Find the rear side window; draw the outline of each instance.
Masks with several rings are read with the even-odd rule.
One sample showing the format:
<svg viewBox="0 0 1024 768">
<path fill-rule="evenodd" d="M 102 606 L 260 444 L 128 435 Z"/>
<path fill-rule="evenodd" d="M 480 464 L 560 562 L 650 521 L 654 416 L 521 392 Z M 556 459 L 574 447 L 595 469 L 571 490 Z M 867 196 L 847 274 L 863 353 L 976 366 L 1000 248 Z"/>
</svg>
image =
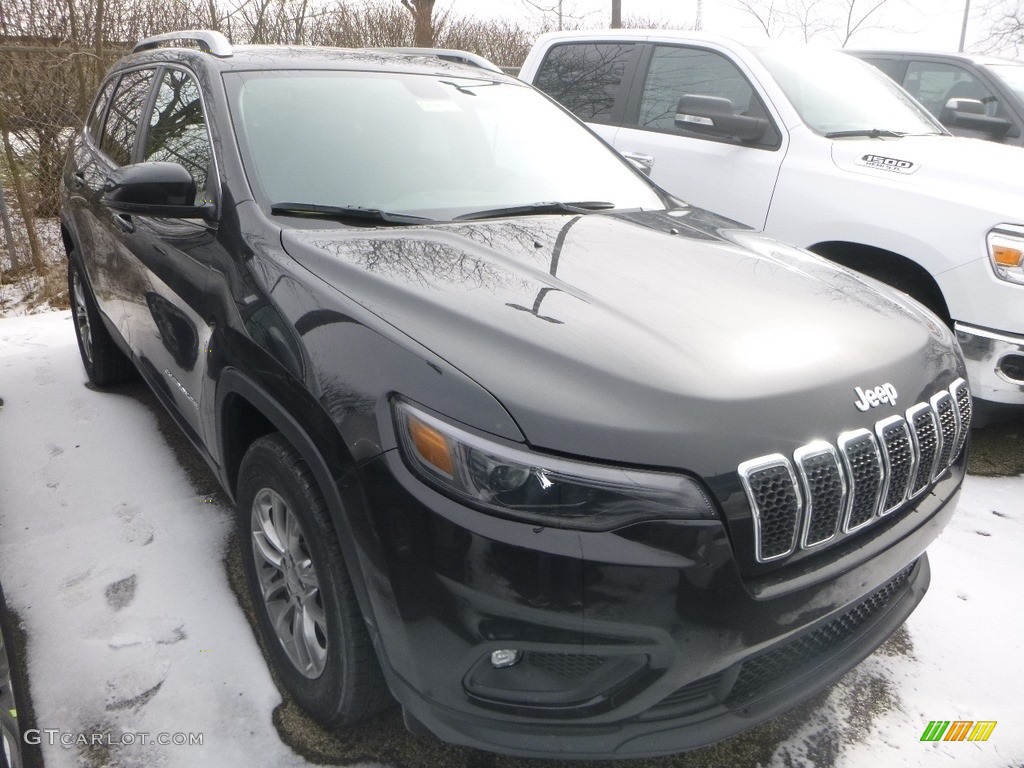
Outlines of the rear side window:
<svg viewBox="0 0 1024 768">
<path fill-rule="evenodd" d="M 611 122 L 614 105 L 625 73 L 636 48 L 633 43 L 578 43 L 557 45 L 550 50 L 541 66 L 534 84 L 583 120 L 594 122 Z"/>
<path fill-rule="evenodd" d="M 882 58 L 859 55 L 857 57 L 881 70 L 892 79 L 899 82 L 901 79 L 904 62 L 898 59 Z"/>
<path fill-rule="evenodd" d="M 86 130 L 91 139 L 98 145 L 101 139 L 101 133 L 100 133 L 104 115 L 117 81 L 116 78 L 105 83 L 99 95 L 94 104 L 86 125 Z"/>
<path fill-rule="evenodd" d="M 114 162 L 119 165 L 126 165 L 131 162 L 132 152 L 140 119 L 148 97 L 153 74 L 152 70 L 138 70 L 124 74 L 118 85 L 106 119 L 100 145 L 100 149 Z"/>
<path fill-rule="evenodd" d="M 156 96 L 154 107 L 149 120 L 149 128 L 144 155 L 145 161 L 163 161 L 179 163 L 191 174 L 200 193 L 206 189 L 212 154 L 199 87 L 194 79 L 182 70 L 167 69 L 164 74 Z"/>
</svg>

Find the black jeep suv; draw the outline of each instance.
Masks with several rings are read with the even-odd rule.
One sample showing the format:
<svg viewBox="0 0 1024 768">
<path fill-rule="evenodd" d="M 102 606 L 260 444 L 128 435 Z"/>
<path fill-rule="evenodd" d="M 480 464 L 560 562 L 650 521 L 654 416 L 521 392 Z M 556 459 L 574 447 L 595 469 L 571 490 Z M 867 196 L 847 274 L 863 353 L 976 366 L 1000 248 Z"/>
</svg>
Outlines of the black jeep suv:
<svg viewBox="0 0 1024 768">
<path fill-rule="evenodd" d="M 971 403 L 961 358 L 947 328 L 912 299 L 667 196 L 547 97 L 469 54 L 232 46 L 216 32 L 179 32 L 144 41 L 110 71 L 70 155 L 64 178 L 62 223 L 76 330 L 86 371 L 94 384 L 112 384 L 137 368 L 237 502 L 244 563 L 262 635 L 283 685 L 317 720 L 333 725 L 353 723 L 397 698 L 409 726 L 457 743 L 520 755 L 608 756 L 671 753 L 722 739 L 781 711 L 835 681 L 892 633 L 921 600 L 930 576 L 924 549 L 950 519 L 963 476 Z M 186 39 L 199 49 L 160 45 Z"/>
</svg>

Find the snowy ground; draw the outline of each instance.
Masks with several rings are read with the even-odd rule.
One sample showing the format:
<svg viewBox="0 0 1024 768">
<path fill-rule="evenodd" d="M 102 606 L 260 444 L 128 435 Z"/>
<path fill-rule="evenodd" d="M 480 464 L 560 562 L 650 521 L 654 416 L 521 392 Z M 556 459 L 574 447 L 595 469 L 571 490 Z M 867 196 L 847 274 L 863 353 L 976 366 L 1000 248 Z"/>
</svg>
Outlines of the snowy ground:
<svg viewBox="0 0 1024 768">
<path fill-rule="evenodd" d="M 86 389 L 68 312 L 0 319 L 0 575 L 11 607 L 20 614 L 29 638 L 29 672 L 39 728 L 56 730 L 52 747 L 43 739 L 46 766 L 246 767 L 308 765 L 281 741 L 270 717 L 280 700 L 241 608 L 229 587 L 222 561 L 231 515 L 196 489 L 156 428 L 154 414 L 134 397 Z M 765 762 L 772 766 L 959 766 L 1007 768 L 1024 766 L 1024 624 L 1020 586 L 1024 578 L 1024 478 L 969 478 L 956 518 L 930 550 L 933 574 L 932 589 L 901 634 L 849 675 L 780 741 L 768 743 Z M 989 742 L 919 742 L 928 720 L 998 720 Z M 115 743 L 130 734 L 202 734 L 202 745 L 143 745 L 141 735 L 129 746 L 60 746 L 60 732 L 70 741 L 83 734 L 109 733 Z M 691 757 L 647 762 L 642 765 L 704 765 L 698 752 Z M 384 762 L 396 754 L 391 744 L 361 751 Z M 418 764 L 453 765 L 445 757 Z"/>
</svg>

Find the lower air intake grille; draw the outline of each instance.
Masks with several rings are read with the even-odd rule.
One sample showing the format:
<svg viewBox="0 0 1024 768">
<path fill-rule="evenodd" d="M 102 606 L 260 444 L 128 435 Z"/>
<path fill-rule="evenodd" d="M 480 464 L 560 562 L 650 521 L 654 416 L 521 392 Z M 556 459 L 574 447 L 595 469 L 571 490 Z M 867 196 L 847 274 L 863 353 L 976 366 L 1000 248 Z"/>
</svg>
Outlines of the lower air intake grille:
<svg viewBox="0 0 1024 768">
<path fill-rule="evenodd" d="M 595 655 L 536 652 L 530 651 L 529 656 L 529 664 L 568 680 L 575 680 L 583 678 L 600 667 L 608 661 L 608 657 Z"/>
<path fill-rule="evenodd" d="M 904 587 L 916 563 L 913 563 L 853 608 L 819 628 L 772 649 L 743 663 L 736 682 L 726 701 L 730 705 L 741 705 L 767 691 L 775 683 L 793 676 L 836 654 L 838 648 L 854 637 L 865 623 L 886 608 Z"/>
</svg>

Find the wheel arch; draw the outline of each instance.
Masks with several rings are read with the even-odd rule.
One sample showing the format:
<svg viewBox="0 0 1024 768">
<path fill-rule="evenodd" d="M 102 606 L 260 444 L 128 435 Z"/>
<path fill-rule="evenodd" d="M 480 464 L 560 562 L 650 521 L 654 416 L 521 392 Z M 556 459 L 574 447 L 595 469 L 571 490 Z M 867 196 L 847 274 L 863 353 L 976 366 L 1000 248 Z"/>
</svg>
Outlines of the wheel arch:
<svg viewBox="0 0 1024 768">
<path fill-rule="evenodd" d="M 344 473 L 331 471 L 322 448 L 312 436 L 315 431 L 303 423 L 279 403 L 277 399 L 261 385 L 236 368 L 225 368 L 220 375 L 216 400 L 216 437 L 222 484 L 232 499 L 236 498 L 239 467 L 248 447 L 259 437 L 277 431 L 297 450 L 310 469 L 327 506 L 361 610 L 370 630 L 379 656 L 381 651 L 370 597 L 360 563 L 360 546 L 356 540 L 351 514 L 353 503 L 361 503 L 351 498 L 342 499 L 338 478 Z"/>
<path fill-rule="evenodd" d="M 60 225 L 60 232 L 62 243 L 64 247 L 66 256 L 69 256 L 76 247 L 75 239 L 72 234 L 70 225 L 61 216 Z"/>
<path fill-rule="evenodd" d="M 875 278 L 909 295 L 924 304 L 949 325 L 951 322 L 951 315 L 945 298 L 939 285 L 928 271 L 914 260 L 889 250 L 860 243 L 845 241 L 825 241 L 807 247 L 814 253 L 836 263 Z"/>
</svg>

